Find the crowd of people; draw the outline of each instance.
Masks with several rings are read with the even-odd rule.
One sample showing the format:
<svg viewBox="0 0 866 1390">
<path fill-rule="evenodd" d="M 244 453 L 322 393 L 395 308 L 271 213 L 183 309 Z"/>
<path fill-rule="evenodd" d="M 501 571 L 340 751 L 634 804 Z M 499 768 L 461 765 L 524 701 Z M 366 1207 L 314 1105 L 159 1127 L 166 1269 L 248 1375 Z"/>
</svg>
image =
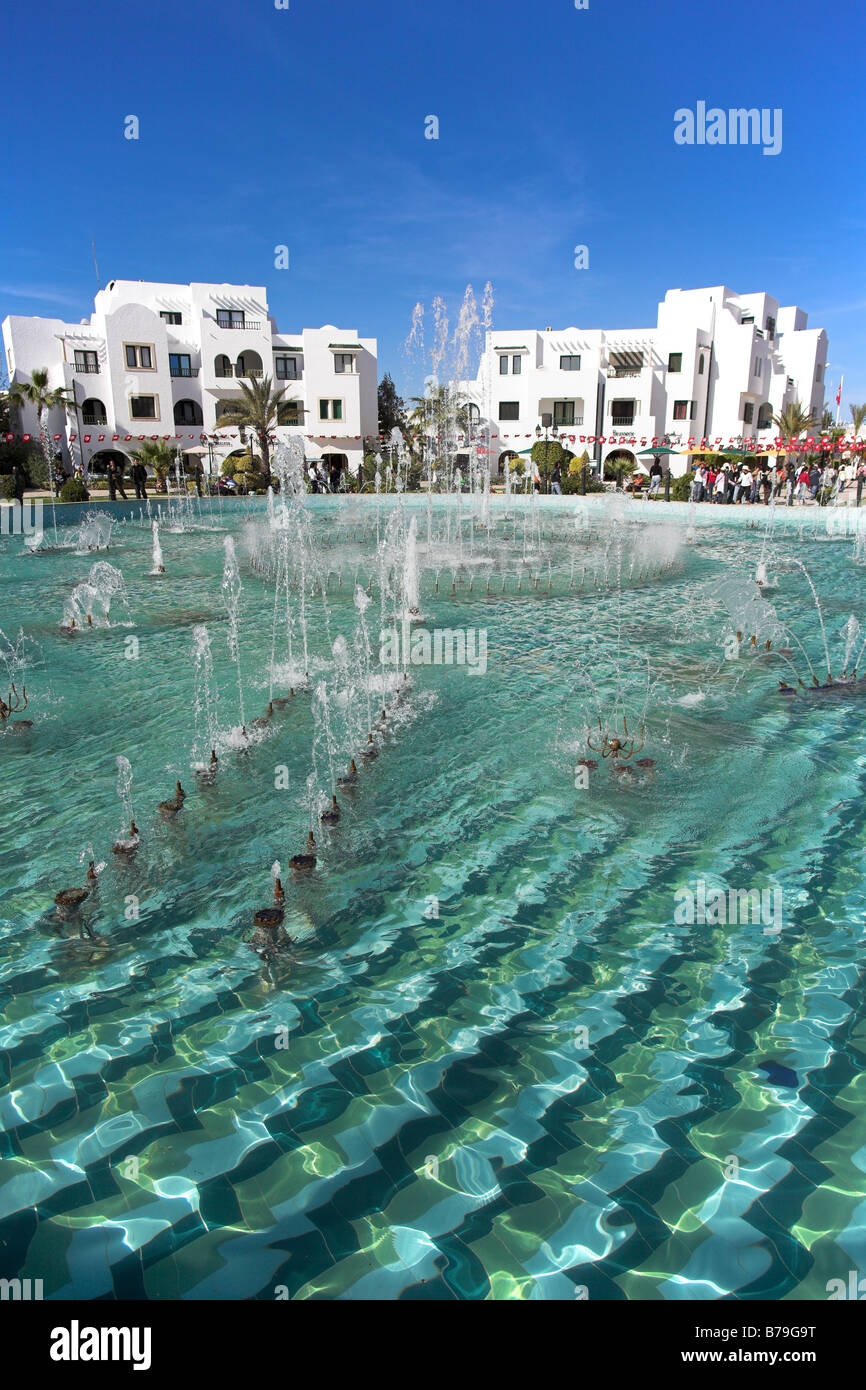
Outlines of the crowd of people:
<svg viewBox="0 0 866 1390">
<path fill-rule="evenodd" d="M 815 501 L 824 506 L 834 495 L 845 493 L 846 488 L 856 486 L 859 479 L 866 479 L 866 464 L 850 462 L 838 464 L 829 459 L 823 467 L 816 461 L 781 461 L 772 466 L 764 461 L 750 462 L 745 460 L 739 464 L 728 461 L 698 463 L 691 486 L 690 501 L 724 504 L 769 504 L 773 497 L 790 506 Z"/>
</svg>

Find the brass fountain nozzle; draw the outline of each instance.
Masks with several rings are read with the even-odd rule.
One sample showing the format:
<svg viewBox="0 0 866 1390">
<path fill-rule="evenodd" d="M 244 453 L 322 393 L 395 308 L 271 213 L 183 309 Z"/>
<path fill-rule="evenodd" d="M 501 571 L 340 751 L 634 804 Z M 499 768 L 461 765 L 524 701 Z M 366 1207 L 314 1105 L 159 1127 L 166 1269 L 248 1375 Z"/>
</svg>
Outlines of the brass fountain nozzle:
<svg viewBox="0 0 866 1390">
<path fill-rule="evenodd" d="M 90 860 L 89 863 L 86 877 L 88 881 L 95 881 L 97 877 L 94 860 Z"/>
<path fill-rule="evenodd" d="M 284 902 L 285 896 L 280 877 L 276 877 L 274 883 L 274 899 L 276 903 Z"/>
</svg>

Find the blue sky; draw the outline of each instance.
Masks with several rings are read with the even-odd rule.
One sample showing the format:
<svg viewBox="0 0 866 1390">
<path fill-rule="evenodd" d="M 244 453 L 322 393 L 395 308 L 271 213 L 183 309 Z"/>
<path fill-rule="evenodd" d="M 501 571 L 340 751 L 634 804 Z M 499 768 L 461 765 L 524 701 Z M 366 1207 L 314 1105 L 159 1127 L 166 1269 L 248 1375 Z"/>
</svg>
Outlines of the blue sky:
<svg viewBox="0 0 866 1390">
<path fill-rule="evenodd" d="M 495 286 L 495 326 L 646 327 L 666 289 L 719 283 L 800 304 L 830 336 L 829 395 L 845 372 L 844 402 L 866 400 L 863 137 L 866 93 L 856 66 L 864 31 L 860 0 L 817 7 L 802 0 L 732 0 L 713 6 L 680 0 L 593 0 L 581 11 L 569 0 L 293 0 L 281 11 L 269 0 L 148 0 L 148 4 L 98 0 L 74 7 L 52 1 L 15 7 L 5 16 L 4 111 L 9 149 L 0 244 L 0 311 L 78 319 L 91 312 L 95 283 L 90 237 L 95 239 L 101 278 L 264 283 L 280 328 L 289 332 L 330 322 L 379 338 L 380 365 L 410 394 L 424 372 L 402 352 L 414 303 L 445 297 L 453 322 L 466 284 Z M 775 158 L 754 147 L 680 147 L 673 141 L 674 111 L 703 100 L 710 106 L 783 108 L 783 147 Z M 139 117 L 140 140 L 124 140 L 124 117 Z M 290 269 L 274 269 L 274 246 L 289 246 Z M 589 270 L 574 269 L 574 246 L 589 247 Z M 439 140 L 423 138 L 428 115 L 439 118 Z"/>
</svg>

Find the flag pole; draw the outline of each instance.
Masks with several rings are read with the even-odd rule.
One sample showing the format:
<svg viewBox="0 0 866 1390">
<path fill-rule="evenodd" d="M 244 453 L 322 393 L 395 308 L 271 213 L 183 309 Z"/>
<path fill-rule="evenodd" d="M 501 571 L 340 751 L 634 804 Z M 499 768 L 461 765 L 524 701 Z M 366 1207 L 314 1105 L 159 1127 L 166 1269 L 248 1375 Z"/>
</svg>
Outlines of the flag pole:
<svg viewBox="0 0 866 1390">
<path fill-rule="evenodd" d="M 836 419 L 836 426 L 838 427 L 840 422 L 841 402 L 842 393 L 844 382 L 844 375 L 842 375 L 836 399 L 837 406 Z"/>
</svg>

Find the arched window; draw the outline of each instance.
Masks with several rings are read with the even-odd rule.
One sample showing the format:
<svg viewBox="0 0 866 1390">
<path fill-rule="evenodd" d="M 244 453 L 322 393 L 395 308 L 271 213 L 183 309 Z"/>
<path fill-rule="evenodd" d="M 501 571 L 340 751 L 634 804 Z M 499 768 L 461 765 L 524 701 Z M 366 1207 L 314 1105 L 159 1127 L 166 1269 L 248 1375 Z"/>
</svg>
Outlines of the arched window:
<svg viewBox="0 0 866 1390">
<path fill-rule="evenodd" d="M 238 377 L 259 378 L 263 377 L 263 366 L 261 356 L 255 350 L 246 350 L 238 356 L 234 373 Z"/>
<path fill-rule="evenodd" d="M 187 399 L 176 402 L 174 406 L 174 423 L 178 425 L 203 425 L 203 416 L 201 406 L 194 400 Z"/>
<path fill-rule="evenodd" d="M 220 354 L 215 358 L 214 369 L 215 377 L 229 377 L 233 376 L 233 368 L 230 359 L 224 354 Z"/>
<path fill-rule="evenodd" d="M 96 398 L 89 398 L 83 402 L 82 411 L 82 417 L 84 425 L 90 425 L 107 424 L 107 419 L 106 410 L 102 401 Z"/>
</svg>

